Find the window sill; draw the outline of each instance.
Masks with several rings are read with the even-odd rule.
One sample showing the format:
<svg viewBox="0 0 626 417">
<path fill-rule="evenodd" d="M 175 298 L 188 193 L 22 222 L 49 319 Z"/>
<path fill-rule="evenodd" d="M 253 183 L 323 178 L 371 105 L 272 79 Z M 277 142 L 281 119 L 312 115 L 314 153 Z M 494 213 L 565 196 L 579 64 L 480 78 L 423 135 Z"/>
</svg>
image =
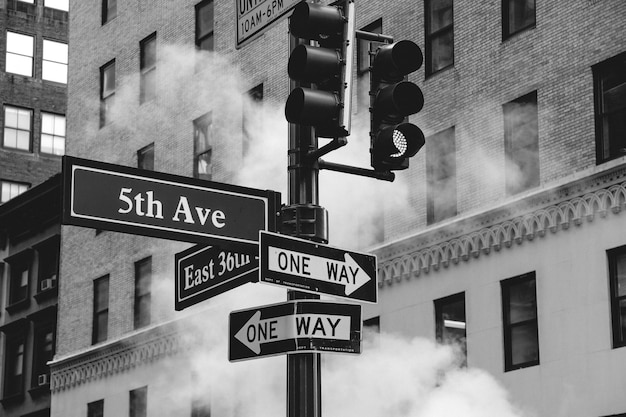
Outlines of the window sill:
<svg viewBox="0 0 626 417">
<path fill-rule="evenodd" d="M 25 298 L 25 299 L 19 301 L 9 305 L 4 309 L 10 314 L 13 314 L 18 311 L 28 308 L 30 304 L 30 300 L 29 298 Z"/>
<path fill-rule="evenodd" d="M 51 391 L 50 390 L 50 383 L 39 386 L 33 387 L 28 391 L 31 397 L 34 398 L 39 398 L 47 394 L 49 395 Z"/>
<path fill-rule="evenodd" d="M 56 287 L 42 291 L 39 292 L 34 295 L 35 300 L 39 303 L 54 298 L 58 296 L 58 287 L 54 286 Z"/>
<path fill-rule="evenodd" d="M 12 405 L 22 402 L 24 399 L 24 394 L 25 393 L 21 392 L 20 393 L 14 394 L 7 396 L 6 396 L 0 400 L 0 402 L 3 406 Z"/>
</svg>

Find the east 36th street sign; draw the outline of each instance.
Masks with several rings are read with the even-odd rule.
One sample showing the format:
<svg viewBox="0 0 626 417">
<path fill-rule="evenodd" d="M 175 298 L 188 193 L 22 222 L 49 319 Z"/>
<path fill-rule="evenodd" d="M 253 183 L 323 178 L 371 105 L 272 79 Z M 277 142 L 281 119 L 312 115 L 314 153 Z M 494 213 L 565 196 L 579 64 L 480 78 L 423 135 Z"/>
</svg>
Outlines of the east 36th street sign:
<svg viewBox="0 0 626 417">
<path fill-rule="evenodd" d="M 295 300 L 283 303 L 232 312 L 229 323 L 229 361 L 237 361 L 287 353 L 319 352 L 317 351 L 359 354 L 361 350 L 361 305 L 332 303 L 315 300 Z"/>
<path fill-rule="evenodd" d="M 180 310 L 251 281 L 258 281 L 258 272 L 259 262 L 256 254 L 242 253 L 234 251 L 227 251 L 218 246 L 197 245 L 175 255 L 175 310 Z"/>
<path fill-rule="evenodd" d="M 246 251 L 256 251 L 259 230 L 276 230 L 276 209 L 280 204 L 280 193 L 268 190 L 260 190 L 185 177 L 65 156 L 63 160 L 64 191 L 63 224 L 80 226 L 196 243 L 218 244 L 222 247 Z"/>
<path fill-rule="evenodd" d="M 278 234 L 260 231 L 260 281 L 263 282 L 308 292 L 320 293 L 353 300 L 358 300 L 371 303 L 377 303 L 377 274 L 376 256 L 369 254 L 349 251 L 296 238 Z"/>
</svg>

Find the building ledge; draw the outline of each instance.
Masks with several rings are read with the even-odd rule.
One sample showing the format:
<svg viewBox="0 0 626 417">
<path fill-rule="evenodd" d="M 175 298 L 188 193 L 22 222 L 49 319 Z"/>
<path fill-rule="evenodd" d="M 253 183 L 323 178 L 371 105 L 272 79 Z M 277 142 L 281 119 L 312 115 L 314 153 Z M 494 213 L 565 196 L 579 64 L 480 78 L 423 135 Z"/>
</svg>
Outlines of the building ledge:
<svg viewBox="0 0 626 417">
<path fill-rule="evenodd" d="M 584 170 L 542 187 L 505 200 L 502 204 L 486 209 L 474 211 L 427 228 L 413 235 L 387 243 L 372 250 L 378 257 L 378 287 L 435 270 L 495 252 L 504 247 L 510 248 L 518 244 L 567 229 L 572 225 L 579 226 L 585 222 L 591 222 L 598 216 L 604 218 L 610 213 L 616 214 L 626 208 L 626 158 L 623 157 L 589 169 Z"/>
</svg>

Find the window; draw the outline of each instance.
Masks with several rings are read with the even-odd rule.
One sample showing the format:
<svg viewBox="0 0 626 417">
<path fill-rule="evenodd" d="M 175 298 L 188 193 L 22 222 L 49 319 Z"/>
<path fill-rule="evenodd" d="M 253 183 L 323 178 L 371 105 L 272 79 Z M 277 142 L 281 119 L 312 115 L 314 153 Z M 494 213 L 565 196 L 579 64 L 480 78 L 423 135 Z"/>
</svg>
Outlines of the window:
<svg viewBox="0 0 626 417">
<path fill-rule="evenodd" d="M 427 174 L 427 223 L 432 224 L 457 215 L 456 157 L 455 144 L 455 129 L 452 127 L 434 135 L 427 142 L 426 148 Z"/>
<path fill-rule="evenodd" d="M 534 27 L 536 19 L 535 6 L 535 0 L 502 0 L 502 12 L 503 40 L 514 34 L 519 32 L 527 28 Z"/>
<path fill-rule="evenodd" d="M 56 9 L 68 12 L 69 10 L 69 0 L 44 0 L 44 6 L 47 7 Z"/>
<path fill-rule="evenodd" d="M 104 413 L 103 414 L 104 408 L 104 401 L 102 398 L 101 400 L 95 401 L 87 404 L 87 417 L 103 417 Z"/>
<path fill-rule="evenodd" d="M 38 256 L 38 291 L 45 291 L 57 288 L 57 281 L 59 264 L 60 252 L 59 239 L 58 236 L 45 242 L 37 248 Z"/>
<path fill-rule="evenodd" d="M 517 277 L 501 281 L 503 316 L 503 328 L 505 359 L 505 371 L 509 371 L 539 364 L 539 350 L 538 331 L 536 285 L 535 273 L 531 272 Z"/>
<path fill-rule="evenodd" d="M 98 343 L 107 339 L 108 327 L 109 292 L 109 276 L 107 275 L 94 281 L 94 292 L 93 311 L 92 344 Z"/>
<path fill-rule="evenodd" d="M 195 6 L 196 14 L 196 40 L 195 42 L 198 49 L 206 51 L 214 51 L 214 5 L 213 0 L 205 0 Z"/>
<path fill-rule="evenodd" d="M 155 157 L 154 150 L 154 143 L 152 143 L 137 151 L 137 158 L 138 168 L 148 170 L 154 170 L 154 161 Z"/>
<path fill-rule="evenodd" d="M 207 180 L 212 180 L 212 160 L 212 114 L 208 113 L 194 121 L 194 177 Z"/>
<path fill-rule="evenodd" d="M 3 147 L 27 151 L 31 152 L 32 110 L 28 109 L 19 108 L 11 106 L 4 106 L 4 124 Z"/>
<path fill-rule="evenodd" d="M 377 47 L 381 45 L 380 43 L 365 40 L 361 39 L 357 39 L 357 67 L 356 92 L 357 96 L 356 107 L 357 112 L 363 109 L 368 109 L 370 105 L 370 98 L 369 94 L 370 84 L 369 76 L 370 66 L 370 52 L 375 51 Z M 382 34 L 382 19 L 379 19 L 362 28 L 362 30 L 371 33 Z"/>
<path fill-rule="evenodd" d="M 209 397 L 205 391 L 199 387 L 205 385 L 200 383 L 198 373 L 192 370 L 191 379 L 191 385 L 192 389 L 191 396 L 191 413 L 190 417 L 211 417 L 210 408 Z"/>
<path fill-rule="evenodd" d="M 140 103 L 143 103 L 152 99 L 156 96 L 156 33 L 152 34 L 140 42 Z"/>
<path fill-rule="evenodd" d="M 40 147 L 42 153 L 52 154 L 61 156 L 65 154 L 66 128 L 66 119 L 64 115 L 60 115 L 41 112 L 41 142 Z"/>
<path fill-rule="evenodd" d="M 117 14 L 117 0 L 102 0 L 102 23 L 103 25 L 108 22 L 115 18 Z"/>
<path fill-rule="evenodd" d="M 504 119 L 505 163 L 505 186 L 507 195 L 511 195 L 539 186 L 539 156 L 538 133 L 537 92 L 535 91 L 504 105 L 503 110 Z"/>
<path fill-rule="evenodd" d="M 7 31 L 6 58 L 6 72 L 23 75 L 29 77 L 33 77 L 34 36 L 31 36 Z"/>
<path fill-rule="evenodd" d="M 4 399 L 23 394 L 24 387 L 25 357 L 26 336 L 23 331 L 18 331 L 13 334 L 6 334 L 4 374 Z"/>
<path fill-rule="evenodd" d="M 24 192 L 29 188 L 28 184 L 19 183 L 7 181 L 1 181 L 1 191 L 0 204 L 4 203 Z"/>
<path fill-rule="evenodd" d="M 435 311 L 436 341 L 442 344 L 454 345 L 458 347 L 463 356 L 463 366 L 466 366 L 466 357 L 467 353 L 466 336 L 465 293 L 460 293 L 434 301 Z"/>
<path fill-rule="evenodd" d="M 135 263 L 135 285 L 134 308 L 134 328 L 137 329 L 150 324 L 151 314 L 150 315 L 151 297 L 151 281 L 152 275 L 151 258 L 149 257 Z"/>
<path fill-rule="evenodd" d="M 254 135 L 262 125 L 263 116 L 257 107 L 262 104 L 264 93 L 263 84 L 260 84 L 249 90 L 243 100 L 243 109 L 242 126 L 243 134 L 242 153 L 244 157 L 248 154 L 250 143 Z"/>
<path fill-rule="evenodd" d="M 27 301 L 29 294 L 30 268 L 32 259 L 32 254 L 30 250 L 26 251 L 13 256 L 9 259 L 7 261 L 10 267 L 9 300 L 9 307 Z"/>
<path fill-rule="evenodd" d="M 114 59 L 100 68 L 100 127 L 102 127 L 108 123 L 109 123 L 111 109 L 113 102 L 115 91 L 115 61 Z"/>
<path fill-rule="evenodd" d="M 610 288 L 611 302 L 611 311 L 613 335 L 613 348 L 626 346 L 626 246 L 621 247 L 614 249 L 608 251 Z"/>
<path fill-rule="evenodd" d="M 454 42 L 453 19 L 453 0 L 425 0 L 425 32 L 426 71 L 427 75 L 431 74 L 448 67 L 454 65 Z"/>
<path fill-rule="evenodd" d="M 42 79 L 65 84 L 67 83 L 68 66 L 68 44 L 44 39 L 43 42 Z"/>
<path fill-rule="evenodd" d="M 35 328 L 34 339 L 33 377 L 31 383 L 32 387 L 46 386 L 50 384 L 50 371 L 47 362 L 52 360 L 55 352 L 55 322 L 49 322 L 44 324 L 37 324 Z"/>
<path fill-rule="evenodd" d="M 147 417 L 147 387 L 143 387 L 130 391 L 129 408 L 129 417 Z"/>
<path fill-rule="evenodd" d="M 593 67 L 595 103 L 596 144 L 597 164 L 605 162 L 626 155 L 626 52 Z"/>
</svg>

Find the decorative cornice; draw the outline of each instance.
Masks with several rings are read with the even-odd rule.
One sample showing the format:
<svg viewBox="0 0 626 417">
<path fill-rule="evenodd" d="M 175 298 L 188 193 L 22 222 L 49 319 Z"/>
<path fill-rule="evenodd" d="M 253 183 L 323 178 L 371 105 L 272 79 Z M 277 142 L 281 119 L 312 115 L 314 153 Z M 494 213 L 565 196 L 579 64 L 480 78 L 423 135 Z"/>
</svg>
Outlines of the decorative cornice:
<svg viewBox="0 0 626 417">
<path fill-rule="evenodd" d="M 53 393 L 68 389 L 87 382 L 127 371 L 131 369 L 178 353 L 185 350 L 176 325 L 170 322 L 123 338 L 66 358 L 50 362 L 51 376 L 51 392 Z"/>
<path fill-rule="evenodd" d="M 626 205 L 626 166 L 623 162 L 618 165 L 614 164 L 606 169 L 595 168 L 575 175 L 557 185 L 530 193 L 492 209 L 458 219 L 426 230 L 410 237 L 389 244 L 375 250 L 379 258 L 378 283 L 381 289 L 385 283 L 389 285 L 435 270 L 495 252 L 499 252 L 502 247 L 511 248 L 526 241 L 531 242 L 537 237 L 544 237 L 551 233 L 568 229 L 571 224 L 579 226 L 585 221 L 592 222 L 597 216 L 606 217 L 609 211 L 617 215 Z"/>
</svg>

